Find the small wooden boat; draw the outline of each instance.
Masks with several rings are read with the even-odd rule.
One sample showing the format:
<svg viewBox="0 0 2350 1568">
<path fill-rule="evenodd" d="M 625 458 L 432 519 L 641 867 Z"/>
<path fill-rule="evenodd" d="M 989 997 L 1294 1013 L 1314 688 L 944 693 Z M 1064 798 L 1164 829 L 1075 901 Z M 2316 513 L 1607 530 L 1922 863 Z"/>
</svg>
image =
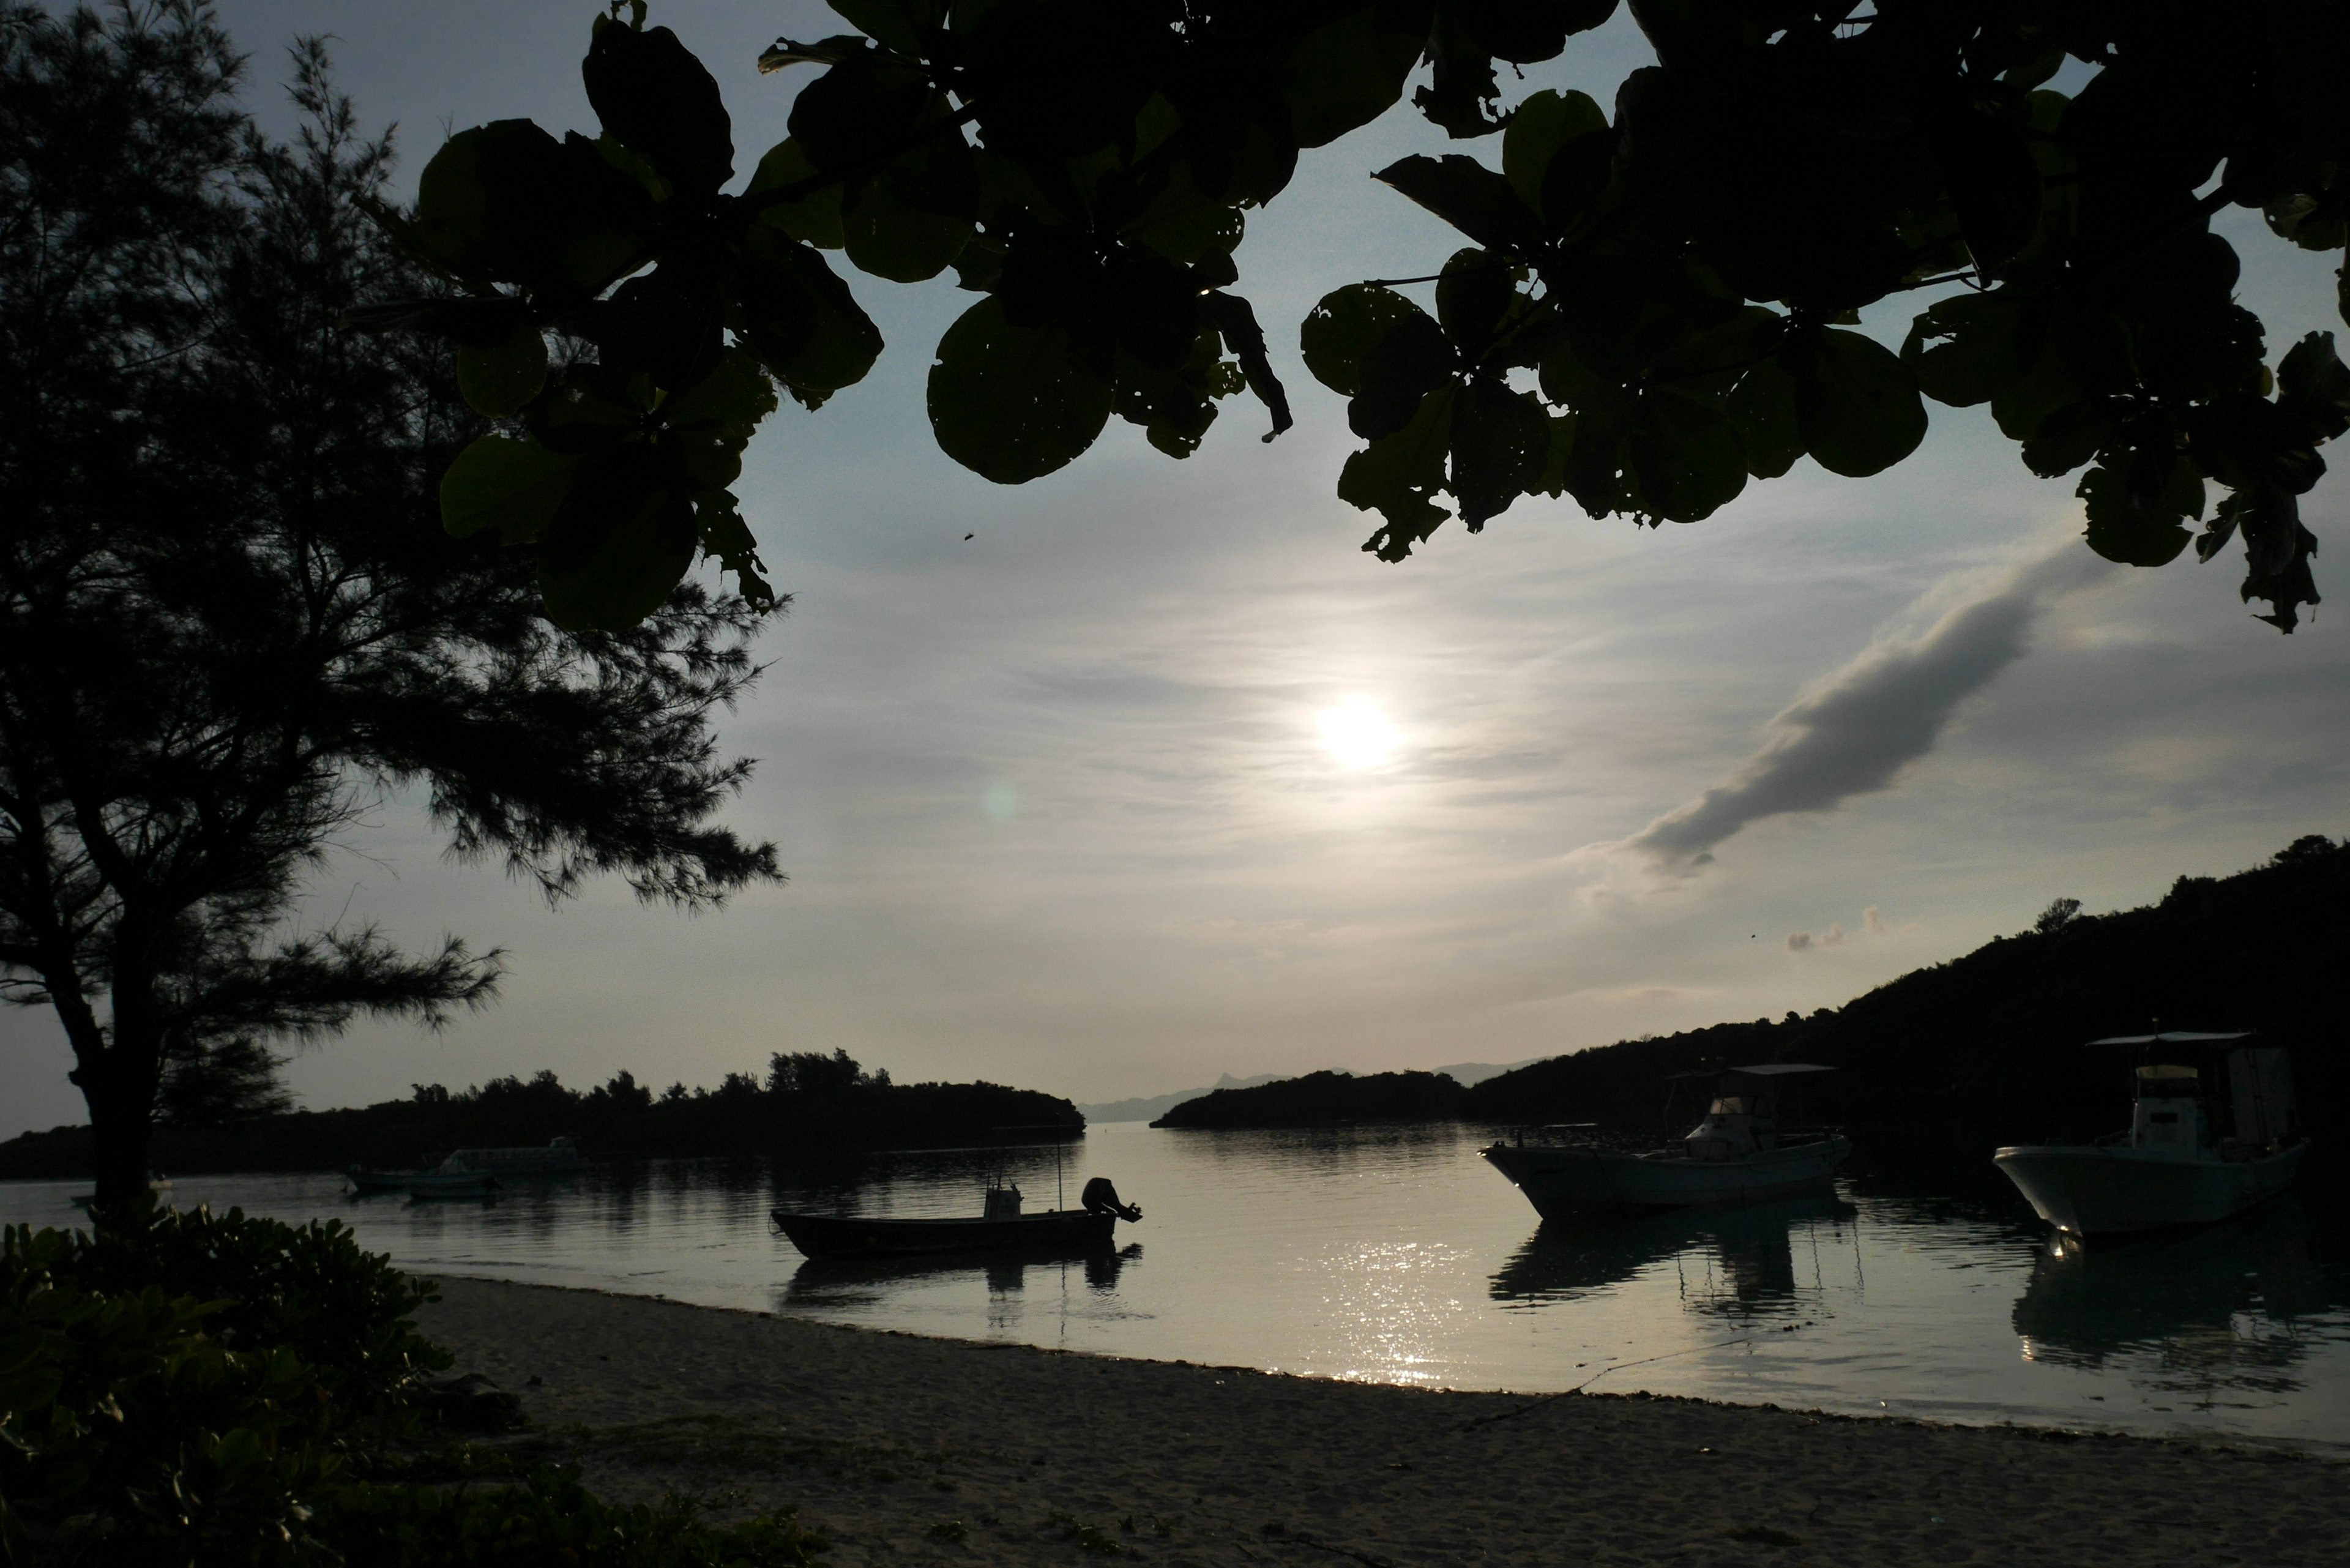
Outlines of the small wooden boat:
<svg viewBox="0 0 2350 1568">
<path fill-rule="evenodd" d="M 2213 1223 L 2243 1212 L 2288 1189 L 2310 1147 L 2295 1115 L 2289 1058 L 2282 1047 L 2249 1044 L 2251 1033 L 2170 1033 L 2096 1040 L 2092 1046 L 2135 1048 L 2143 1054 L 2175 1058 L 2139 1064 L 2134 1071 L 2131 1127 L 2092 1145 L 2008 1146 L 1996 1150 L 1994 1161 L 2043 1220 L 2075 1237 L 2124 1234 Z M 2174 1059 L 2204 1057 L 2202 1066 Z"/>
<path fill-rule="evenodd" d="M 1118 1220 L 1140 1220 L 1141 1210 L 1121 1202 L 1108 1179 L 1097 1177 L 1087 1185 L 1079 1209 L 1022 1214 L 1019 1188 L 999 1185 L 987 1189 L 981 1217 L 921 1219 L 861 1218 L 772 1210 L 771 1222 L 802 1252 L 812 1259 L 841 1259 L 935 1253 L 1019 1251 L 1037 1254 L 1086 1252 L 1110 1246 Z"/>
<path fill-rule="evenodd" d="M 1484 1158 L 1513 1182 L 1546 1220 L 1596 1210 L 1653 1210 L 1757 1202 L 1829 1189 L 1834 1172 L 1851 1151 L 1848 1140 L 1834 1131 L 1802 1133 L 1780 1127 L 1777 1087 L 1783 1079 L 1834 1070 L 1811 1064 L 1762 1064 L 1723 1072 L 1702 1120 L 1675 1146 L 1639 1153 L 1570 1138 L 1498 1143 L 1482 1151 Z"/>
</svg>

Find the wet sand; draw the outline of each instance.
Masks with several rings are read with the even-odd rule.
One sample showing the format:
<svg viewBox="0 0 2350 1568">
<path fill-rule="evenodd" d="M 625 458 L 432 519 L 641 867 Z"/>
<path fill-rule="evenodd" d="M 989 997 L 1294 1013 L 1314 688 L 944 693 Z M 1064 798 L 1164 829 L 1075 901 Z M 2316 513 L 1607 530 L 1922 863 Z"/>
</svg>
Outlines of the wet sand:
<svg viewBox="0 0 2350 1568">
<path fill-rule="evenodd" d="M 1128 1555 L 1140 1564 L 1328 1564 L 2089 1563 L 2317 1565 L 2350 1563 L 2350 1461 L 2124 1438 L 1855 1418 L 1639 1396 L 1434 1392 L 922 1337 L 581 1291 L 453 1279 L 421 1324 L 459 1362 L 523 1396 L 536 1445 L 583 1465 L 589 1484 L 613 1496 L 705 1493 L 728 1511 L 789 1504 L 831 1538 L 834 1564 L 1075 1563 Z"/>
</svg>

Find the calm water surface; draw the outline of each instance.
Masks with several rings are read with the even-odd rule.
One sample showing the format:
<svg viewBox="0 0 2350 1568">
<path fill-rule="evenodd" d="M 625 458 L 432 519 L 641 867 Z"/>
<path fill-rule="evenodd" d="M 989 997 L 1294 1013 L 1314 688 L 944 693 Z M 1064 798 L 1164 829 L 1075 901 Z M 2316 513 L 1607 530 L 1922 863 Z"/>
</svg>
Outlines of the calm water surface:
<svg viewBox="0 0 2350 1568">
<path fill-rule="evenodd" d="M 485 1203 L 347 1199 L 331 1176 L 182 1178 L 172 1200 L 348 1221 L 365 1244 L 419 1272 L 586 1286 L 931 1334 L 1432 1386 L 1552 1391 L 1579 1386 L 1975 1422 L 2019 1421 L 2350 1448 L 2350 1235 L 2315 1186 L 2232 1225 L 2064 1257 L 2051 1252 L 2043 1229 L 2002 1183 L 1946 1198 L 1865 1179 L 1829 1199 L 1622 1222 L 1547 1226 L 1475 1152 L 1485 1135 L 1464 1127 L 1200 1134 L 1119 1124 L 1094 1127 L 1060 1172 L 1071 1202 L 1088 1176 L 1108 1174 L 1147 1219 L 1118 1230 L 1119 1251 L 1090 1261 L 888 1266 L 809 1263 L 766 1225 L 771 1206 L 874 1215 L 975 1215 L 987 1175 L 1008 1168 L 1035 1210 L 1054 1202 L 1055 1160 L 1050 1149 L 888 1155 L 827 1183 L 745 1162 L 681 1161 L 598 1169 L 546 1190 Z M 71 1224 L 73 1183 L 0 1184 L 0 1219 Z"/>
</svg>

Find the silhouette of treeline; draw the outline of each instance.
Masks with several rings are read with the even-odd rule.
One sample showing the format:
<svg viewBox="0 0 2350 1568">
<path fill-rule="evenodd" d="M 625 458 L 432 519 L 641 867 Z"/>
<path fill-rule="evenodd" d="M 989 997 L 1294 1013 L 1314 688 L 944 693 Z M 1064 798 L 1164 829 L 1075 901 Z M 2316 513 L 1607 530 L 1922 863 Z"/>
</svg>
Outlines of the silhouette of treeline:
<svg viewBox="0 0 2350 1568">
<path fill-rule="evenodd" d="M 1196 1128 L 1255 1128 L 1324 1125 L 1371 1121 L 1431 1121 L 1453 1119 L 1461 1113 L 1465 1091 L 1450 1075 L 1416 1071 L 1360 1075 L 1326 1070 L 1253 1086 L 1220 1089 L 1177 1105 L 1151 1125 L 1157 1127 Z"/>
<path fill-rule="evenodd" d="M 986 1082 L 894 1084 L 885 1069 L 868 1073 L 844 1052 L 775 1054 L 764 1076 L 732 1072 L 713 1089 L 673 1085 L 658 1095 L 626 1071 L 585 1092 L 564 1085 L 551 1070 L 525 1079 L 506 1075 L 459 1092 L 439 1085 L 418 1085 L 411 1097 L 356 1108 L 289 1112 L 211 1128 L 158 1128 L 153 1147 L 155 1168 L 171 1173 L 339 1169 L 356 1162 L 389 1168 L 412 1168 L 462 1147 L 535 1145 L 570 1136 L 591 1159 L 719 1156 L 823 1157 L 883 1147 L 934 1147 L 1081 1136 L 1085 1119 L 1066 1099 Z M 27 1134 L 0 1146 L 0 1178 L 83 1176 L 92 1168 L 90 1129 L 83 1126 Z"/>
<path fill-rule="evenodd" d="M 2314 836 L 2298 840 L 2262 867 L 2223 878 L 2181 877 L 2159 904 L 2101 916 L 2079 915 L 2077 900 L 2058 899 L 2030 930 L 1995 940 L 1964 957 L 1908 974 L 1835 1009 L 1632 1041 L 1547 1060 L 1477 1084 L 1461 1097 L 1465 1118 L 1503 1123 L 1589 1121 L 1627 1133 L 1660 1131 L 1668 1075 L 1722 1064 L 1809 1060 L 1843 1069 L 1819 1085 L 1813 1117 L 1840 1121 L 1855 1134 L 1857 1156 L 1885 1162 L 2002 1142 L 2093 1137 L 2126 1121 L 2127 1054 L 2084 1048 L 2095 1037 L 2157 1031 L 2256 1029 L 2293 1049 L 2303 1118 L 2315 1120 L 2350 1087 L 2350 847 Z M 1679 1108 L 1692 1123 L 1696 1108 L 1684 1096 Z"/>
</svg>

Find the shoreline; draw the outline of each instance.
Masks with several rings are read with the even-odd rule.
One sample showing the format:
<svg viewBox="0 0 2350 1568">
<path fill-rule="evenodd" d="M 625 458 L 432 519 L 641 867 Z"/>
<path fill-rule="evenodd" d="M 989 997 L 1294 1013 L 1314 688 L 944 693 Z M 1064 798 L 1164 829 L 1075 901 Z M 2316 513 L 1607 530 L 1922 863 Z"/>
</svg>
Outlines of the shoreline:
<svg viewBox="0 0 2350 1568">
<path fill-rule="evenodd" d="M 598 1291 L 450 1276 L 420 1323 L 458 1362 L 521 1397 L 535 1430 L 522 1446 L 583 1467 L 590 1485 L 621 1497 L 711 1493 L 727 1509 L 790 1505 L 833 1539 L 832 1564 L 1074 1562 L 1113 1553 L 1172 1563 L 1531 1562 L 1652 1565 L 1769 1559 L 1789 1563 L 2011 1562 L 2030 1555 L 2075 1563 L 2329 1564 L 2350 1560 L 2350 1520 L 2337 1505 L 2350 1461 L 2302 1449 L 2055 1428 L 1834 1414 L 1638 1393 L 1435 1390 L 918 1334 Z"/>
</svg>

